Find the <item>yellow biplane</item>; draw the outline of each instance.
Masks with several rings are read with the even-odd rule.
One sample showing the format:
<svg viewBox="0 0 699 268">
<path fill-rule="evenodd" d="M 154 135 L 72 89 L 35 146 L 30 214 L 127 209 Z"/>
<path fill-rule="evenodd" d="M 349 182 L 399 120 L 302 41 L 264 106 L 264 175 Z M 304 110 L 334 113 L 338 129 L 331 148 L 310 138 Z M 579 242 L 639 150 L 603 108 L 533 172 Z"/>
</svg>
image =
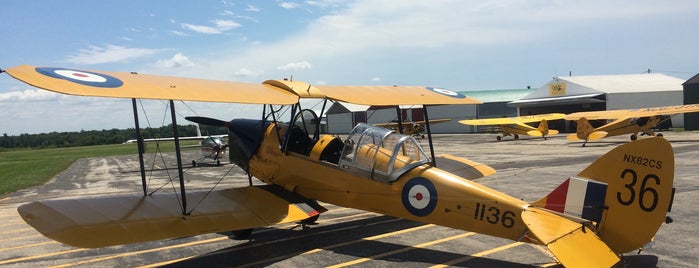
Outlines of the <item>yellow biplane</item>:
<svg viewBox="0 0 699 268">
<path fill-rule="evenodd" d="M 426 128 L 425 128 L 427 121 L 413 121 L 409 122 L 401 122 L 403 123 L 395 122 L 374 124 L 372 125 L 390 129 L 396 132 L 412 136 L 418 138 L 424 138 L 424 133 L 426 132 Z M 429 120 L 430 125 L 438 123 L 449 122 L 452 119 L 446 118 L 442 119 L 433 119 Z"/>
<path fill-rule="evenodd" d="M 565 114 L 559 113 L 546 114 L 525 116 L 500 118 L 476 119 L 464 120 L 460 120 L 459 123 L 467 125 L 481 126 L 482 125 L 496 125 L 500 127 L 502 134 L 496 137 L 498 141 L 507 136 L 513 135 L 514 139 L 519 139 L 519 135 L 527 135 L 537 137 L 543 137 L 545 140 L 547 135 L 555 135 L 560 132 L 557 130 L 548 128 L 548 121 L 564 119 Z M 526 124 L 527 123 L 532 123 L 534 122 L 540 122 L 536 128 Z"/>
<path fill-rule="evenodd" d="M 100 247 L 235 230 L 249 231 L 256 227 L 299 221 L 312 222 L 325 210 L 318 201 L 520 241 L 544 245 L 566 267 L 609 267 L 620 262 L 620 254 L 639 249 L 652 239 L 665 219 L 673 198 L 674 157 L 671 145 L 662 138 L 645 139 L 619 146 L 598 159 L 577 175 L 566 180 L 548 195 L 531 203 L 484 186 L 471 180 L 495 173 L 489 166 L 451 155 L 435 156 L 430 138 L 429 155 L 413 137 L 366 124 L 358 124 L 346 138 L 320 134 L 312 111 L 300 107 L 299 98 L 315 98 L 367 105 L 423 105 L 426 119 L 429 105 L 480 103 L 474 99 L 446 89 L 412 86 L 314 86 L 298 81 L 270 80 L 257 84 L 168 77 L 131 73 L 86 71 L 21 65 L 3 71 L 15 78 L 37 87 L 67 94 L 127 98 L 145 98 L 266 104 L 261 119 L 206 120 L 209 124 L 227 126 L 229 133 L 230 161 L 266 184 L 204 192 L 187 192 L 180 172 L 180 194 L 126 195 L 35 201 L 20 206 L 17 211 L 27 223 L 49 238 L 75 247 Z M 289 105 L 292 111 L 289 123 L 279 122 L 273 105 Z M 198 202 L 194 209 L 187 206 L 187 200 Z"/>
<path fill-rule="evenodd" d="M 688 105 L 682 105 L 646 108 L 623 110 L 614 110 L 583 112 L 578 112 L 566 115 L 564 119 L 578 122 L 577 125 L 576 133 L 567 135 L 567 140 L 574 141 L 584 140 L 583 147 L 588 142 L 606 137 L 631 134 L 630 139 L 635 141 L 638 137 L 638 134 L 652 136 L 656 135 L 653 130 L 657 125 L 669 119 L 671 116 L 682 113 L 686 113 L 699 112 L 699 104 L 692 104 Z M 590 124 L 589 120 L 611 120 L 613 121 L 596 128 Z M 663 136 L 658 133 L 657 135 Z"/>
</svg>

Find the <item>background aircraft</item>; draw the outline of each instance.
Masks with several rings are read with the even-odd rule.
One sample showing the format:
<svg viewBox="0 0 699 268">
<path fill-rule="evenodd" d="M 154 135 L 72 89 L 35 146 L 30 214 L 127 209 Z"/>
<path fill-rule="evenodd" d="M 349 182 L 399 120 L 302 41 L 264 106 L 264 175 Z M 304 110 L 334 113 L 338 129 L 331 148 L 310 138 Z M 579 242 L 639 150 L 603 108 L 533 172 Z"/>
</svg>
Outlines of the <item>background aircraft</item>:
<svg viewBox="0 0 699 268">
<path fill-rule="evenodd" d="M 638 137 L 638 134 L 652 136 L 656 135 L 652 129 L 662 122 L 677 114 L 684 113 L 699 112 L 699 104 L 692 104 L 690 105 L 683 105 L 621 110 L 614 110 L 583 112 L 573 113 L 565 116 L 565 120 L 572 120 L 577 122 L 577 128 L 576 133 L 567 135 L 567 139 L 573 141 L 584 140 L 583 147 L 587 142 L 607 137 L 627 134 L 631 134 L 630 139 L 635 141 Z M 590 120 L 613 120 L 606 124 L 596 128 L 590 124 Z"/>
<path fill-rule="evenodd" d="M 411 121 L 409 122 L 403 122 L 399 124 L 398 122 L 383 123 L 377 124 L 372 125 L 390 129 L 396 132 L 412 136 L 418 138 L 424 138 L 425 128 L 426 121 Z M 452 119 L 445 118 L 443 119 L 433 119 L 429 120 L 429 124 L 433 124 L 447 122 Z"/>
<path fill-rule="evenodd" d="M 620 262 L 619 255 L 640 248 L 652 239 L 665 218 L 673 196 L 674 159 L 671 145 L 662 138 L 646 139 L 621 145 L 598 159 L 576 176 L 570 178 L 542 199 L 531 203 L 484 186 L 471 180 L 496 172 L 488 166 L 451 155 L 435 156 L 431 142 L 429 156 L 413 137 L 365 124 L 358 124 L 346 139 L 320 134 L 318 124 L 313 124 L 313 111 L 300 109 L 299 97 L 321 98 L 365 105 L 403 105 L 426 104 L 423 109 L 435 104 L 474 104 L 478 101 L 448 90 L 425 87 L 366 86 L 316 86 L 294 81 L 267 80 L 262 85 L 112 72 L 95 72 L 28 66 L 24 65 L 5 70 L 8 74 L 31 85 L 68 94 L 131 98 L 151 98 L 256 103 L 269 103 L 261 119 L 235 119 L 227 123 L 231 161 L 266 184 L 239 188 L 185 193 L 183 175 L 180 170 L 180 196 L 170 194 L 144 195 L 124 195 L 36 201 L 20 206 L 17 210 L 27 223 L 49 238 L 77 247 L 99 247 L 235 230 L 244 230 L 286 222 L 313 221 L 325 210 L 316 200 L 422 222 L 481 233 L 513 240 L 545 245 L 565 267 L 609 267 Z M 270 105 L 291 105 L 292 117 L 288 124 L 276 121 L 276 110 Z M 198 200 L 193 208 L 188 207 L 186 200 Z M 225 125 L 224 121 L 208 119 L 213 124 Z M 635 159 L 648 159 L 640 166 Z M 103 86 L 119 89 L 105 91 Z M 92 77 L 89 81 L 77 78 Z"/>
<path fill-rule="evenodd" d="M 564 119 L 565 114 L 557 113 L 553 113 L 547 114 L 525 116 L 502 118 L 475 119 L 467 120 L 460 120 L 459 123 L 467 125 L 482 126 L 486 126 L 490 125 L 499 126 L 503 135 L 495 137 L 499 141 L 506 136 L 513 135 L 514 139 L 518 139 L 520 135 L 527 135 L 537 137 L 543 137 L 545 140 L 547 135 L 554 135 L 559 133 L 559 130 L 549 129 L 547 121 Z M 525 123 L 540 122 L 537 128 L 535 128 Z"/>
<path fill-rule="evenodd" d="M 198 147 L 201 152 L 201 158 L 191 161 L 192 166 L 196 166 L 202 162 L 202 160 L 210 159 L 216 163 L 216 165 L 221 165 L 220 160 L 225 158 L 226 151 L 228 146 L 224 139 L 228 135 L 214 135 L 202 136 L 199 126 L 197 124 L 197 136 L 178 137 L 179 140 L 196 140 L 200 143 L 195 146 L 183 146 L 183 148 L 192 147 Z M 172 141 L 176 138 L 172 137 L 173 138 L 156 138 L 142 139 L 142 141 L 147 143 L 165 141 Z M 185 119 L 195 122 L 200 117 L 186 117 Z M 138 142 L 137 138 L 125 141 L 125 143 L 134 143 Z"/>
</svg>

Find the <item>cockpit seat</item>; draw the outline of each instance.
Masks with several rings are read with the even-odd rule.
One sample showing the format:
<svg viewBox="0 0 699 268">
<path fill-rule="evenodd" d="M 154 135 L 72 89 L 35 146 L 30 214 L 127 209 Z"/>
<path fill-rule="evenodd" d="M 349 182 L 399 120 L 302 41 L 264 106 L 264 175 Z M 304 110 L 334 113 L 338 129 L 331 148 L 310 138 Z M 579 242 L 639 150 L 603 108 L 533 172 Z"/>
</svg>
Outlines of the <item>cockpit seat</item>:
<svg viewBox="0 0 699 268">
<path fill-rule="evenodd" d="M 339 161 L 344 144 L 339 137 L 334 136 L 330 135 L 323 135 L 315 144 L 312 149 L 310 155 L 310 160 L 321 161 L 325 161 L 337 164 Z"/>
</svg>

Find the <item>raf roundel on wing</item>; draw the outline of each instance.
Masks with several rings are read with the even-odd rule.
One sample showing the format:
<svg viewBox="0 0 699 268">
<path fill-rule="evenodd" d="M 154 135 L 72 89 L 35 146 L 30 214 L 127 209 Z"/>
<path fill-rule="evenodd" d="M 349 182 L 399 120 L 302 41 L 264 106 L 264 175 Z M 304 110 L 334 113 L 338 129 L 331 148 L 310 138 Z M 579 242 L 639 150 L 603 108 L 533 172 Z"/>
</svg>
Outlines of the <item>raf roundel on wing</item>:
<svg viewBox="0 0 699 268">
<path fill-rule="evenodd" d="M 426 89 L 446 96 L 457 98 L 466 98 L 466 95 L 450 90 L 442 88 L 434 87 L 426 87 Z"/>
<path fill-rule="evenodd" d="M 116 88 L 122 86 L 123 82 L 117 78 L 105 74 L 101 74 L 93 72 L 84 71 L 68 69 L 44 67 L 37 67 L 35 70 L 39 73 L 51 77 L 66 80 L 75 83 L 88 86 L 107 88 Z"/>
</svg>

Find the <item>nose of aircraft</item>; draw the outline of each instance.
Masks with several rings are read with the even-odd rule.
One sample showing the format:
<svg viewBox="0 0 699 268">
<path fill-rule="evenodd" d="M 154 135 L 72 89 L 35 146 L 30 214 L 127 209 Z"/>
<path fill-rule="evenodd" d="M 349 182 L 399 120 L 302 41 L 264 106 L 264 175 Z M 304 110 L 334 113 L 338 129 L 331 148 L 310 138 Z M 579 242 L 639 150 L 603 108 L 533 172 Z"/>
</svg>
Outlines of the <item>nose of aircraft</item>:
<svg viewBox="0 0 699 268">
<path fill-rule="evenodd" d="M 229 157 L 231 162 L 246 170 L 247 170 L 249 161 L 257 150 L 263 139 L 264 131 L 269 123 L 263 125 L 263 120 L 245 119 L 234 119 L 228 123 L 229 152 Z"/>
</svg>

